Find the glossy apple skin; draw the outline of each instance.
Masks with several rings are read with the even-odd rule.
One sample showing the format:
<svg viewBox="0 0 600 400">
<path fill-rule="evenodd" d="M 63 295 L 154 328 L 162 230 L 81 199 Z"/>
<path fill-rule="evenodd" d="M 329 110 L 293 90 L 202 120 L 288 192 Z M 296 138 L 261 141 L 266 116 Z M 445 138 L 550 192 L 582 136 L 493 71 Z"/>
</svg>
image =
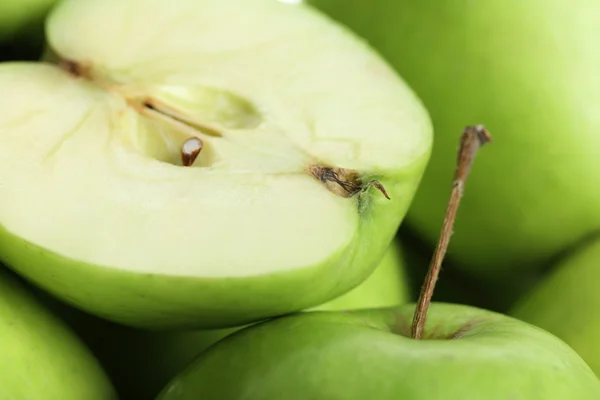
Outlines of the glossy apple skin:
<svg viewBox="0 0 600 400">
<path fill-rule="evenodd" d="M 598 288 L 598 283 L 600 279 L 600 240 L 596 239 L 583 247 L 577 249 L 558 264 L 553 267 L 553 271 L 522 299 L 511 311 L 511 315 L 549 331 L 569 344 L 590 366 L 595 373 L 600 377 L 600 294 Z"/>
<path fill-rule="evenodd" d="M 431 307 L 426 334 L 443 339 L 416 341 L 394 332 L 407 332 L 414 305 L 406 305 L 399 308 L 375 309 L 351 312 L 318 312 L 298 314 L 269 321 L 237 332 L 213 346 L 170 383 L 156 399 L 163 400 L 210 399 L 217 398 L 232 400 L 264 400 L 278 398 L 289 400 L 361 400 L 371 398 L 382 400 L 392 399 L 431 400 L 566 400 L 587 400 L 600 398 L 600 382 L 578 355 L 563 342 L 541 329 L 502 315 L 466 306 L 437 303 Z"/>
<path fill-rule="evenodd" d="M 600 227 L 600 175 L 597 171 L 600 143 L 598 110 L 600 106 L 600 48 L 597 44 L 600 33 L 600 3 L 594 0 L 535 0 L 531 1 L 509 0 L 387 0 L 365 1 L 308 0 L 364 37 L 396 68 L 427 106 L 434 124 L 435 138 L 432 157 L 407 218 L 409 224 L 433 245 L 437 239 L 452 179 L 459 134 L 465 125 L 484 124 L 496 139 L 476 160 L 467 187 L 449 254 L 462 267 L 479 272 L 533 268 Z"/>
<path fill-rule="evenodd" d="M 112 385 L 97 361 L 83 344 L 64 323 L 43 306 L 16 278 L 0 267 L 0 399 L 12 399 L 111 400 L 118 399 Z"/>
<path fill-rule="evenodd" d="M 151 399 L 180 371 L 211 345 L 243 327 L 209 330 L 173 331 L 155 331 L 133 328 L 103 320 L 68 306 L 39 289 L 33 288 L 36 295 L 71 327 L 96 356 L 109 375 L 122 399 Z M 341 310 L 400 305 L 408 302 L 409 294 L 408 282 L 405 278 L 404 250 L 398 243 L 394 243 L 388 250 L 382 261 L 373 274 L 363 283 L 349 292 L 329 302 L 314 308 L 316 310 Z"/>
</svg>

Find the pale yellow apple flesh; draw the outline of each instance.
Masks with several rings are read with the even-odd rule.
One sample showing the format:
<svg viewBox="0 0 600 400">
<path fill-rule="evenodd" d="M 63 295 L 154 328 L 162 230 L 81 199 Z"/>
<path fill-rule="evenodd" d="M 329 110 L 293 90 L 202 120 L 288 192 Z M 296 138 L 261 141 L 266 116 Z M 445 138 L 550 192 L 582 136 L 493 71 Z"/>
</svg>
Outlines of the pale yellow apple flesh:
<svg viewBox="0 0 600 400">
<path fill-rule="evenodd" d="M 404 82 L 358 38 L 307 7 L 267 0 L 237 1 L 179 1 L 108 0 L 99 2 L 66 0 L 55 9 L 47 24 L 48 47 L 54 63 L 16 63 L 0 65 L 0 91 L 11 94 L 0 99 L 0 258 L 24 276 L 72 304 L 106 318 L 136 326 L 201 328 L 230 326 L 322 304 L 354 288 L 372 272 L 388 246 L 411 201 L 427 161 L 431 146 L 431 126 L 425 109 Z M 184 166 L 188 140 L 202 148 L 189 168 Z"/>
</svg>

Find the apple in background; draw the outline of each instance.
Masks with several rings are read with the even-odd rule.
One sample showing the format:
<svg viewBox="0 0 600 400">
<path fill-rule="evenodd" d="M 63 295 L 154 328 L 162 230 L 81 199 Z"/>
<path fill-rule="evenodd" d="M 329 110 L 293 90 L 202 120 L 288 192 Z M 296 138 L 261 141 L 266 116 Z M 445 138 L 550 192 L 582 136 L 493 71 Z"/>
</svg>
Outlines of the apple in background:
<svg viewBox="0 0 600 400">
<path fill-rule="evenodd" d="M 342 310 L 364 308 L 371 308 L 393 306 L 407 303 L 412 300 L 410 288 L 406 272 L 408 265 L 406 261 L 410 250 L 400 244 L 400 242 L 394 241 L 389 248 L 381 262 L 374 272 L 362 283 L 350 291 L 326 303 L 313 308 L 315 310 L 327 311 L 330 310 Z"/>
<path fill-rule="evenodd" d="M 219 340 L 242 327 L 214 330 L 179 331 L 169 332 L 141 330 L 109 322 L 80 311 L 54 299 L 46 293 L 34 288 L 35 293 L 72 328 L 92 351 L 101 363 L 112 380 L 121 398 L 142 400 L 154 398 L 169 381 L 204 350 Z M 407 303 L 409 291 L 404 271 L 405 267 L 403 258 L 404 250 L 395 242 L 388 250 L 383 260 L 374 272 L 362 284 L 338 298 L 314 308 L 316 310 L 339 310 L 391 306 Z"/>
<path fill-rule="evenodd" d="M 95 358 L 73 333 L 54 315 L 37 301 L 14 276 L 8 273 L 4 268 L 0 269 L 0 398 L 13 400 L 28 399 L 94 400 L 112 400 L 117 398 L 109 380 Z"/>
<path fill-rule="evenodd" d="M 44 20 L 51 8 L 56 2 L 56 0 L 0 0 L 0 61 L 13 60 L 37 60 L 44 47 Z"/>
<path fill-rule="evenodd" d="M 218 328 L 234 326 L 323 304 L 351 290 L 371 274 L 383 256 L 407 210 L 429 158 L 432 141 L 431 123 L 421 102 L 392 69 L 357 37 L 307 6 L 286 4 L 271 0 L 207 0 L 203 1 L 115 0 L 93 1 L 64 0 L 53 10 L 47 22 L 47 41 L 56 63 L 7 63 L 0 66 L 0 91 L 13 94 L 0 100 L 0 259 L 24 277 L 76 307 L 115 322 L 146 328 Z"/>
<path fill-rule="evenodd" d="M 581 358 L 563 342 L 541 329 L 503 315 L 463 305 L 436 303 L 430 307 L 425 339 L 415 340 L 408 337 L 414 305 L 347 312 L 308 312 L 279 318 L 252 326 L 232 334 L 207 350 L 189 367 L 171 381 L 156 400 L 239 399 L 266 400 L 276 399 L 297 400 L 315 399 L 342 400 L 387 399 L 434 400 L 588 400 L 600 398 L 600 382 Z"/>
<path fill-rule="evenodd" d="M 551 273 L 521 300 L 511 311 L 511 315 L 540 327 L 556 335 L 572 347 L 590 366 L 595 373 L 600 377 L 600 293 L 598 289 L 598 283 L 600 279 L 600 240 L 596 239 L 574 250 L 554 267 Z"/>
<path fill-rule="evenodd" d="M 479 272 L 535 268 L 600 227 L 600 175 L 597 170 L 600 147 L 600 75 L 598 71 L 600 63 L 600 2 L 593 0 L 517 0 L 499 1 L 447 0 L 435 1 L 409 0 L 342 1 L 330 0 L 310 0 L 309 2 L 352 29 L 367 40 L 394 66 L 423 101 L 433 120 L 435 136 L 432 158 L 407 217 L 407 223 L 431 243 L 435 241 L 443 214 L 445 181 L 450 179 L 456 148 L 453 133 L 470 121 L 479 121 L 496 134 L 498 141 L 473 173 L 463 205 L 465 211 L 455 232 L 449 256 L 459 267 Z"/>
<path fill-rule="evenodd" d="M 42 25 L 43 19 L 57 0 L 2 0 L 0 3 L 0 43 L 12 39 L 18 34 L 23 34 L 29 29 L 33 29 L 40 30 L 37 27 Z"/>
<path fill-rule="evenodd" d="M 474 285 L 463 273 L 450 263 L 444 263 L 443 279 L 437 282 L 433 300 L 437 302 L 448 303 L 455 303 L 481 307 L 481 303 L 485 303 L 487 298 L 482 292 L 482 288 Z M 419 292 L 431 258 L 431 249 L 423 240 L 415 235 L 413 231 L 402 225 L 399 230 L 398 236 L 404 245 L 404 256 L 406 268 L 406 274 L 410 291 L 409 297 L 410 301 L 414 301 L 418 298 Z"/>
</svg>

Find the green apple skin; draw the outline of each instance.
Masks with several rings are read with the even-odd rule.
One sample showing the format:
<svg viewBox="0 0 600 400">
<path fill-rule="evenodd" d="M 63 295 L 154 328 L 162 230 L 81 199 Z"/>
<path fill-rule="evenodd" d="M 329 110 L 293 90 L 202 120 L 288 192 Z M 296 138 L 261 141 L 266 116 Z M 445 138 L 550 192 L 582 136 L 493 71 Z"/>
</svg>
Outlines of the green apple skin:
<svg viewBox="0 0 600 400">
<path fill-rule="evenodd" d="M 225 328 L 242 325 L 268 317 L 288 313 L 293 310 L 300 310 L 324 303 L 323 299 L 334 300 L 366 280 L 358 269 L 336 277 L 342 286 L 334 290 L 326 290 L 331 284 L 331 268 L 338 265 L 317 265 L 311 268 L 268 276 L 252 277 L 240 279 L 205 279 L 194 277 L 143 275 L 86 264 L 64 258 L 18 238 L 0 229 L 0 253 L 4 261 L 33 283 L 45 289 L 75 307 L 112 321 L 135 327 L 161 329 L 186 328 Z M 374 213 L 374 221 L 369 221 L 364 229 L 373 232 L 368 241 L 385 242 L 387 238 L 377 237 L 376 227 L 370 224 L 388 224 L 390 220 Z M 370 266 L 372 255 L 358 251 L 352 264 L 362 261 L 368 274 L 374 269 Z M 298 298 L 293 295 L 298 293 L 298 286 L 311 286 L 311 282 L 315 292 L 304 293 Z M 276 301 L 264 293 L 269 293 L 277 297 Z M 343 263 L 343 256 L 337 263 Z"/>
<path fill-rule="evenodd" d="M 313 308 L 313 310 L 327 311 L 331 311 L 351 309 L 372 308 L 389 307 L 407 303 L 411 300 L 411 295 L 410 286 L 406 272 L 408 267 L 406 261 L 407 248 L 397 241 L 394 241 L 388 249 L 384 257 L 379 265 L 369 277 L 352 290 L 326 303 Z"/>
<path fill-rule="evenodd" d="M 424 400 L 565 400 L 590 400 L 600 397 L 600 382 L 583 360 L 566 344 L 545 331 L 507 316 L 467 306 L 439 303 L 434 303 L 428 316 L 427 338 L 418 342 L 407 336 L 415 305 L 348 312 L 320 312 L 302 313 L 265 322 L 237 332 L 211 347 L 168 385 L 156 399 L 161 400 L 211 399 L 246 400 L 268 400 L 278 398 L 289 400 L 361 400 L 370 398 Z"/>
<path fill-rule="evenodd" d="M 479 272 L 536 268 L 558 253 L 600 227 L 600 176 L 596 173 L 600 143 L 598 110 L 600 106 L 600 48 L 597 43 L 600 32 L 600 3 L 594 0 L 535 0 L 531 1 L 509 0 L 382 0 L 368 1 L 308 0 L 314 5 L 367 39 L 401 74 L 424 102 L 433 120 L 435 135 L 432 158 L 407 217 L 407 223 L 432 244 L 436 241 L 452 180 L 459 134 L 465 125 L 482 123 L 489 129 L 495 140 L 475 162 L 467 187 L 449 255 L 460 267 Z"/>
<path fill-rule="evenodd" d="M 0 350 L 0 399 L 15 400 L 25 399 L 98 400 L 112 400 L 117 398 L 111 383 L 98 362 L 84 345 L 61 320 L 43 306 L 17 279 L 2 268 L 0 272 Z"/>
<path fill-rule="evenodd" d="M 42 25 L 41 22 L 50 10 L 57 0 L 4 0 L 0 2 L 0 42 L 6 41 L 12 39 L 15 35 L 36 25 Z"/>
<path fill-rule="evenodd" d="M 73 308 L 34 288 L 36 294 L 71 327 L 91 350 L 106 370 L 121 398 L 142 400 L 154 398 L 171 379 L 206 349 L 221 339 L 243 327 L 224 329 L 164 332 L 136 329 L 101 319 Z M 314 310 L 344 310 L 377 307 L 392 306 L 407 303 L 409 290 L 404 273 L 404 250 L 397 242 L 388 249 L 384 258 L 371 276 L 364 282 L 349 292 L 329 302 L 314 308 Z"/>
<path fill-rule="evenodd" d="M 510 312 L 511 315 L 549 331 L 569 344 L 590 366 L 595 373 L 600 377 L 600 347 L 598 343 L 600 336 L 600 294 L 598 290 L 598 284 L 600 277 L 600 240 L 597 239 L 577 249 L 553 267 L 552 272 L 518 302 Z"/>
<path fill-rule="evenodd" d="M 151 271 L 141 262 L 132 263 L 125 268 L 77 259 L 15 233 L 15 224 L 10 228 L 0 221 L 0 260 L 30 281 L 76 307 L 100 317 L 130 326 L 157 329 L 207 329 L 237 326 L 267 318 L 313 307 L 338 297 L 365 280 L 374 270 L 386 251 L 411 202 L 429 158 L 432 136 L 430 122 L 426 111 L 415 95 L 382 59 L 348 31 L 305 7 L 295 10 L 276 7 L 296 7 L 275 2 L 253 0 L 257 4 L 227 2 L 225 7 L 246 7 L 258 22 L 271 11 L 275 22 L 280 12 L 294 22 L 306 17 L 308 26 L 317 26 L 325 32 L 329 29 L 335 39 L 358 52 L 361 61 L 352 67 L 366 72 L 372 80 L 384 79 L 378 94 L 392 89 L 397 106 L 381 105 L 392 114 L 382 121 L 401 121 L 383 137 L 381 132 L 370 134 L 369 140 L 361 139 L 370 146 L 379 141 L 394 142 L 394 148 L 406 146 L 404 155 L 392 156 L 389 145 L 377 146 L 376 153 L 368 152 L 364 160 L 356 160 L 359 165 L 376 164 L 369 176 L 380 180 L 390 194 L 390 201 L 375 190 L 370 190 L 359 205 L 357 198 L 342 198 L 328 191 L 316 180 L 309 176 L 302 177 L 302 185 L 310 185 L 332 210 L 336 206 L 335 225 L 313 218 L 315 228 L 342 227 L 353 225 L 351 229 L 340 229 L 340 235 L 346 242 L 309 261 L 277 260 L 277 265 L 265 263 L 272 272 L 232 271 L 231 265 L 218 265 L 213 269 L 230 268 L 230 272 L 214 276 L 197 273 L 171 274 L 164 254 L 172 255 L 172 268 L 178 268 L 194 259 L 198 269 L 206 268 L 201 252 L 195 245 L 217 250 L 222 243 L 214 238 L 192 244 L 195 232 L 188 235 L 177 231 L 177 227 L 166 231 L 153 221 L 157 229 L 146 229 L 134 238 L 150 233 L 154 239 L 135 243 L 135 257 L 152 260 L 146 253 L 152 249 L 159 254 L 157 243 L 171 243 L 171 248 L 179 247 L 185 254 L 175 251 L 161 253 L 164 265 Z M 73 77 L 51 66 L 20 63 L 8 63 L 0 66 L 0 87 L 10 87 L 25 98 L 11 98 L 12 105 L 18 104 L 16 114 L 23 115 L 36 111 L 36 101 L 57 106 L 56 112 L 68 119 L 73 112 L 48 99 L 56 94 L 55 87 L 64 87 L 69 96 L 82 96 L 91 102 L 86 86 L 73 82 Z M 108 35 L 120 35 L 122 31 L 115 24 L 102 25 L 96 30 L 85 31 L 97 20 L 95 12 L 87 12 L 85 8 L 100 9 L 109 16 L 110 6 L 123 12 L 122 1 L 94 2 L 62 1 L 48 18 L 49 44 L 56 52 L 57 43 L 73 53 L 61 56 L 85 58 L 89 42 L 80 42 L 75 38 L 93 35 L 99 43 Z M 97 218 L 101 211 L 92 211 L 96 198 L 113 199 L 109 189 L 101 192 L 95 183 L 83 195 L 87 200 L 81 200 L 81 185 L 73 185 L 78 204 L 90 204 L 82 218 L 92 217 L 98 220 L 98 230 L 85 225 L 86 234 L 79 231 L 67 231 L 60 235 L 42 233 L 45 241 L 57 242 L 62 237 L 88 238 L 84 246 L 74 246 L 70 249 L 92 248 L 91 254 L 110 257 L 119 251 L 102 251 L 101 238 L 115 238 L 114 232 L 106 232 L 106 218 Z M 282 241 L 281 248 L 274 249 L 271 242 L 248 248 L 258 256 L 269 254 L 284 255 L 287 249 L 302 249 L 313 243 L 316 248 L 329 236 L 312 228 L 297 232 L 298 240 Z M 166 7 L 164 2 L 155 1 L 156 7 L 148 7 L 147 2 L 128 0 L 127 13 L 137 7 L 140 11 L 154 13 L 153 18 L 167 18 L 160 23 L 173 25 L 172 16 L 178 12 L 180 5 L 189 9 L 207 7 L 208 2 L 184 1 L 162 13 L 155 8 Z M 10 219 L 22 228 L 46 232 L 53 221 L 60 230 L 64 230 L 65 221 L 57 221 L 52 212 L 47 212 L 33 224 L 22 222 L 32 220 L 32 214 L 28 211 L 17 217 L 5 207 L 0 207 Z M 37 196 L 24 196 L 21 189 L 28 189 L 20 181 L 10 186 L 6 181 L 16 182 L 14 177 L 0 174 L 0 199 L 19 198 L 38 204 L 32 208 L 47 207 L 47 194 L 43 200 Z M 0 114 L 0 139 L 5 132 L 9 138 L 25 137 L 12 135 L 10 128 L 16 117 Z M 54 177 L 42 163 L 33 167 L 37 172 L 32 174 L 44 185 L 51 183 Z M 64 200 L 75 201 L 62 190 L 54 194 L 62 199 L 54 203 L 78 225 L 81 219 L 73 218 Z M 158 57 L 156 46 L 140 46 L 134 37 L 126 37 L 127 42 L 145 57 L 147 51 Z M 187 26 L 198 29 L 193 19 L 202 17 L 203 13 L 185 13 Z M 222 29 L 228 38 L 245 38 L 219 24 L 213 24 L 211 29 Z M 51 111 L 40 116 L 49 124 L 62 124 Z M 102 42 L 99 63 L 110 61 L 102 58 L 114 48 Z M 20 163 L 12 151 L 7 151 L 7 157 L 0 156 L 0 160 Z M 249 242 L 237 234 L 234 223 L 231 237 L 243 245 Z M 19 201 L 10 206 L 22 211 L 32 209 Z M 282 49 L 274 51 L 274 55 L 289 54 L 288 46 L 279 45 Z M 82 146 L 82 151 L 90 151 L 90 157 L 100 157 L 94 148 Z M 247 254 L 223 247 L 223 259 L 229 254 Z M 124 29 L 130 29 L 124 13 L 119 14 Z M 29 146 L 29 141 L 5 139 L 15 144 Z M 106 110 L 107 116 L 98 118 L 110 128 L 110 116 Z M 377 107 L 368 107 L 368 116 L 378 115 Z M 69 246 L 74 241 L 65 239 L 58 246 Z M 197 41 L 185 41 L 182 46 L 195 46 Z M 180 35 L 182 27 L 179 23 L 173 35 Z M 123 196 L 129 198 L 139 192 L 131 191 Z M 323 88 L 310 86 L 321 95 Z M 87 160 L 85 166 L 101 165 Z M 273 222 L 270 232 L 280 230 Z M 182 240 L 190 241 L 190 246 L 181 246 Z M 215 7 L 222 7 L 220 1 L 212 1 Z M 170 204 L 179 204 L 173 194 Z M 126 60 L 131 51 L 122 51 Z M 102 212 L 118 205 L 102 207 Z M 307 202 L 313 201 L 314 196 L 306 196 Z M 386 153 L 388 160 L 382 160 L 380 155 Z M 84 135 L 75 135 L 75 143 Z M 245 18 L 241 11 L 235 18 Z M 148 20 L 142 19 L 143 27 L 147 26 Z M 147 226 L 147 217 L 144 223 L 133 226 Z M 336 124 L 348 116 L 341 115 Z M 196 225 L 203 226 L 200 217 Z M 76 161 L 84 156 L 77 153 Z M 100 108 L 102 114 L 109 106 Z M 165 31 L 162 38 L 170 38 Z M 33 166 L 28 162 L 23 169 Z M 101 182 L 112 182 L 101 177 Z M 114 256 L 116 263 L 123 261 Z M 70 97 L 64 102 L 75 101 Z M 304 257 L 301 250 L 297 257 Z"/>
</svg>

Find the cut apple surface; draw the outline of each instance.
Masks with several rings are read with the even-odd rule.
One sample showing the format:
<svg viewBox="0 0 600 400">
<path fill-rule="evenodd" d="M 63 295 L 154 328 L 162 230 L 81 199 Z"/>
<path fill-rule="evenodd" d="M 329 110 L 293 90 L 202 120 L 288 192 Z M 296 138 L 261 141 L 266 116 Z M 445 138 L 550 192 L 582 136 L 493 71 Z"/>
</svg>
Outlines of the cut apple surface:
<svg viewBox="0 0 600 400">
<path fill-rule="evenodd" d="M 314 306 L 339 296 L 366 278 L 382 258 L 413 197 L 431 150 L 431 125 L 425 109 L 404 82 L 381 59 L 356 37 L 307 7 L 268 0 L 236 1 L 66 1 L 57 6 L 47 23 L 49 63 L 9 63 L 0 66 L 0 91 L 11 94 L 0 99 L 0 256 L 9 266 L 59 297 L 100 316 L 131 325 L 157 327 L 224 327 Z"/>
</svg>

